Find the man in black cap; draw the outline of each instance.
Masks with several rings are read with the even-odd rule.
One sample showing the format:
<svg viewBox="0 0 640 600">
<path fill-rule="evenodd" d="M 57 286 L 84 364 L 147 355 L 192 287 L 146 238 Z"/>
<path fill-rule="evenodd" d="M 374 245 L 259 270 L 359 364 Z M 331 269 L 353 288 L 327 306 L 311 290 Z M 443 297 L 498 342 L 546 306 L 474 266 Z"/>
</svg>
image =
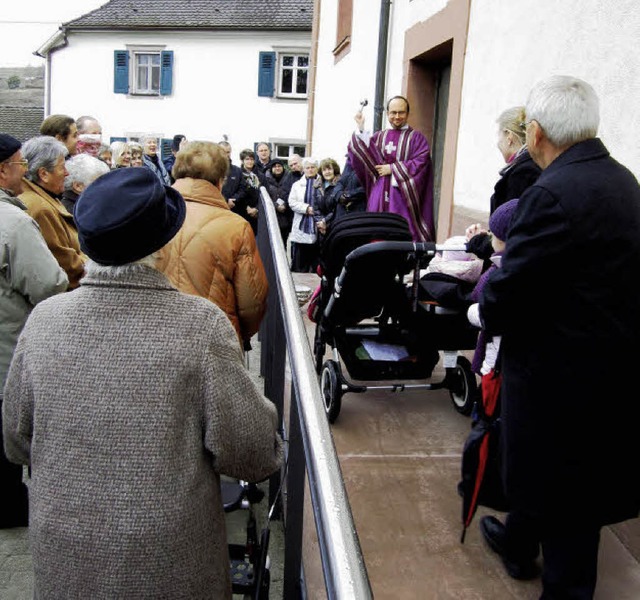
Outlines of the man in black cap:
<svg viewBox="0 0 640 600">
<path fill-rule="evenodd" d="M 231 598 L 231 586 L 220 483 L 220 473 L 252 481 L 261 480 L 279 468 L 282 450 L 276 408 L 263 397 L 245 368 L 237 334 L 223 311 L 205 298 L 179 293 L 155 267 L 155 254 L 179 232 L 186 215 L 185 201 L 177 190 L 164 186 L 150 170 L 133 168 L 111 171 L 88 186 L 73 207 L 82 249 L 90 259 L 79 288 L 36 307 L 23 330 L 7 379 L 3 412 L 6 456 L 17 463 L 32 465 L 30 540 L 33 558 L 35 596 L 45 598 L 65 596 L 77 598 Z"/>
<path fill-rule="evenodd" d="M 0 134 L 0 246 L 0 263 L 6 266 L 0 272 L 0 403 L 8 369 L 18 337 L 33 306 L 42 300 L 67 288 L 68 279 L 47 246 L 36 223 L 26 212 L 26 207 L 16 196 L 22 192 L 22 179 L 26 170 L 26 162 L 22 155 L 20 142 L 8 134 Z M 3 440 L 0 436 L 0 483 L 4 507 L 0 514 L 0 528 L 26 526 L 28 521 L 27 489 L 22 483 L 22 469 L 6 460 L 3 448 Z"/>
</svg>

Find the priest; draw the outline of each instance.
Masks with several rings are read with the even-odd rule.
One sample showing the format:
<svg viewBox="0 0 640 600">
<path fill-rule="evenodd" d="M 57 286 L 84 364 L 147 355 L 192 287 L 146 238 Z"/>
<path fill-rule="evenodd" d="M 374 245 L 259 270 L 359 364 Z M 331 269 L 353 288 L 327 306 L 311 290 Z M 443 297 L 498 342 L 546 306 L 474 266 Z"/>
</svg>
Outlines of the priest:
<svg viewBox="0 0 640 600">
<path fill-rule="evenodd" d="M 388 101 L 386 109 L 390 128 L 373 133 L 364 130 L 364 117 L 361 110 L 355 115 L 357 128 L 349 144 L 349 158 L 361 182 L 365 183 L 367 194 L 367 210 L 373 212 L 392 212 L 402 215 L 408 222 L 414 241 L 422 242 L 435 240 L 433 212 L 433 172 L 429 145 L 424 135 L 407 124 L 410 109 L 408 100 L 401 96 L 395 96 Z"/>
</svg>

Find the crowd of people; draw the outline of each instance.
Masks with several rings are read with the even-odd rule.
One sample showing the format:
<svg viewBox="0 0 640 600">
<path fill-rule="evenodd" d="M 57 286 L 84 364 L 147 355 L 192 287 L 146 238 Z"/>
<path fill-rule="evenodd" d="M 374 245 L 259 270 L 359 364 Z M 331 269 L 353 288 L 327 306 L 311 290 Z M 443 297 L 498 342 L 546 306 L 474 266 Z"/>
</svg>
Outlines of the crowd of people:
<svg viewBox="0 0 640 600">
<path fill-rule="evenodd" d="M 282 459 L 281 425 L 274 405 L 263 396 L 246 369 L 243 350 L 257 330 L 266 308 L 267 281 L 250 222 L 232 212 L 222 192 L 230 164 L 223 146 L 206 142 L 187 142 L 175 136 L 170 171 L 159 156 L 156 137 L 142 138 L 140 146 L 116 141 L 108 157 L 102 150 L 100 124 L 94 119 L 52 115 L 42 124 L 42 134 L 23 143 L 6 134 L 0 134 L 0 250 L 4 267 L 0 281 L 0 372 L 2 391 L 2 448 L 0 466 L 4 509 L 0 515 L 0 528 L 29 526 L 36 597 L 110 597 L 230 597 L 231 587 L 220 484 L 220 475 L 258 482 L 279 469 Z"/>
<path fill-rule="evenodd" d="M 219 483 L 220 474 L 256 481 L 273 473 L 282 461 L 282 444 L 275 407 L 261 395 L 246 371 L 242 355 L 266 311 L 267 282 L 255 235 L 260 225 L 260 189 L 265 188 L 273 203 L 283 245 L 290 246 L 292 271 L 314 272 L 324 240 L 337 220 L 356 211 L 395 212 L 405 217 L 415 241 L 434 240 L 432 169 L 428 141 L 408 125 L 409 101 L 396 95 L 387 104 L 388 130 L 369 133 L 359 111 L 343 170 L 334 158 L 273 157 L 266 141 L 239 152 L 239 166 L 233 165 L 231 144 L 172 139 L 171 156 L 161 160 L 156 136 L 103 146 L 101 125 L 95 118 L 52 115 L 43 122 L 40 135 L 24 143 L 0 133 L 0 227 L 3 276 L 0 280 L 0 363 L 3 446 L 0 461 L 5 509 L 0 516 L 2 528 L 30 524 L 37 597 L 55 597 L 60 588 L 73 597 L 193 597 L 229 597 L 230 587 Z M 467 228 L 467 249 L 488 262 L 471 296 L 470 319 L 482 329 L 473 365 L 486 387 L 500 374 L 502 480 L 510 508 L 505 523 L 490 515 L 481 519 L 481 533 L 515 579 L 536 578 L 541 547 L 543 599 L 593 598 L 601 527 L 639 515 L 640 485 L 635 477 L 634 428 L 640 416 L 637 402 L 628 402 L 628 375 L 640 361 L 640 290 L 633 276 L 640 268 L 640 187 L 633 174 L 610 157 L 598 135 L 599 101 L 590 85 L 576 78 L 555 76 L 534 86 L 525 106 L 509 108 L 498 117 L 498 148 L 505 162 L 489 205 L 489 231 L 477 223 Z M 29 511 L 22 468 L 29 466 Z"/>
<path fill-rule="evenodd" d="M 360 113 L 356 116 L 357 130 L 348 146 L 343 174 L 337 161 L 331 157 L 321 160 L 292 154 L 286 159 L 272 156 L 271 144 L 263 141 L 256 144 L 255 149 L 246 148 L 239 151 L 239 166 L 234 165 L 231 145 L 225 140 L 218 142 L 229 160 L 229 168 L 222 182 L 221 192 L 231 210 L 250 224 L 253 234 L 257 234 L 259 220 L 260 188 L 264 187 L 273 201 L 283 244 L 291 253 L 291 267 L 294 272 L 315 272 L 321 247 L 334 222 L 346 214 L 367 210 L 398 212 L 408 219 L 415 240 L 434 240 L 431 160 L 428 143 L 420 133 L 408 126 L 409 104 L 405 97 L 397 96 L 388 100 L 387 111 L 390 129 L 372 134 L 364 129 L 364 119 Z M 67 148 L 66 165 L 70 164 L 76 154 L 85 154 L 100 160 L 111 169 L 145 167 L 153 172 L 164 185 L 172 185 L 176 180 L 172 172 L 178 152 L 189 142 L 183 134 L 174 135 L 171 144 L 171 154 L 162 160 L 156 135 L 143 136 L 137 141 L 113 141 L 109 147 L 102 143 L 102 128 L 96 117 L 82 116 L 75 121 L 66 115 L 52 115 L 43 122 L 40 132 L 45 136 L 54 137 Z M 73 169 L 65 184 L 65 205 L 70 213 L 81 187 L 88 185 L 86 172 L 100 169 L 85 159 L 83 170 L 83 181 L 72 182 L 78 169 Z"/>
</svg>

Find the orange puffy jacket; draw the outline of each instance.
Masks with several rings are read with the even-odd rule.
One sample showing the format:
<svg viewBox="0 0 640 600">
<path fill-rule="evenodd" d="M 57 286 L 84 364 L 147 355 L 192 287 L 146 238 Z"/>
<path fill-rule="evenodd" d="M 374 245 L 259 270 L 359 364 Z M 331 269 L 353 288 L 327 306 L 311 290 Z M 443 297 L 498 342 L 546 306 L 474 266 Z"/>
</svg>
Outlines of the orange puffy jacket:
<svg viewBox="0 0 640 600">
<path fill-rule="evenodd" d="M 159 268 L 180 291 L 209 299 L 225 312 L 236 330 L 241 341 L 247 340 L 256 333 L 266 309 L 266 300 L 268 284 L 253 232 L 247 221 L 232 212 L 218 188 L 208 181 L 189 178 L 176 180 L 173 186 L 185 199 L 187 208 L 185 221 L 179 232 L 160 252 Z"/>
</svg>

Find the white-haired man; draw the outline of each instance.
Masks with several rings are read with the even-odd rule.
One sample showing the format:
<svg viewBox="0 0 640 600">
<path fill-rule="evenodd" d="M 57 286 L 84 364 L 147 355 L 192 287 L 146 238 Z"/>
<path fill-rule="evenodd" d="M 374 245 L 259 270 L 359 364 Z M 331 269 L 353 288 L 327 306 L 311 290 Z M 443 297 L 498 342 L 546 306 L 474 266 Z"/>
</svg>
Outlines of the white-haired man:
<svg viewBox="0 0 640 600">
<path fill-rule="evenodd" d="M 505 526 L 491 516 L 481 520 L 481 531 L 492 549 L 500 554 L 509 572 L 534 560 L 540 543 L 544 557 L 542 598 L 592 599 L 596 583 L 600 527 L 637 516 L 640 509 L 640 480 L 637 476 L 637 424 L 640 420 L 640 405 L 629 390 L 629 377 L 640 363 L 640 287 L 636 279 L 640 269 L 640 186 L 631 172 L 614 160 L 596 135 L 599 123 L 598 99 L 590 84 L 572 77 L 554 76 L 533 87 L 526 105 L 526 137 L 530 155 L 543 170 L 536 183 L 522 194 L 500 267 L 489 280 L 480 303 L 480 313 L 487 331 L 502 335 L 502 410 L 505 487 L 512 509 Z"/>
</svg>

